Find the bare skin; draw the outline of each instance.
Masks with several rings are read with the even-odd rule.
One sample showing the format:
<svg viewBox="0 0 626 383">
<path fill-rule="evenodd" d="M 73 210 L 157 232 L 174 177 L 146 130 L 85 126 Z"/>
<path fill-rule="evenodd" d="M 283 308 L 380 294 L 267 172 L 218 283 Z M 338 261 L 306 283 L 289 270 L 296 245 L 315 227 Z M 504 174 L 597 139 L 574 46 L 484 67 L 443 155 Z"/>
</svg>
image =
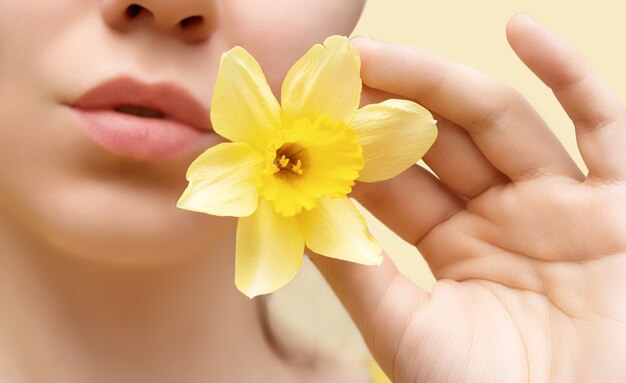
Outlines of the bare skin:
<svg viewBox="0 0 626 383">
<path fill-rule="evenodd" d="M 391 181 L 376 185 L 361 185 L 356 197 L 385 223 L 422 252 L 438 280 L 429 294 L 413 285 L 387 261 L 379 268 L 368 268 L 314 256 L 314 260 L 350 312 L 379 363 L 394 382 L 626 382 L 624 362 L 626 347 L 626 153 L 626 113 L 622 104 L 575 49 L 526 15 L 517 15 L 508 24 L 507 35 L 514 52 L 551 89 L 575 125 L 578 147 L 590 172 L 585 177 L 540 117 L 516 91 L 478 72 L 412 48 L 359 39 L 354 41 L 363 56 L 363 82 L 372 89 L 371 97 L 395 95 L 415 100 L 438 114 L 440 137 L 425 159 L 438 178 L 416 166 Z"/>
</svg>

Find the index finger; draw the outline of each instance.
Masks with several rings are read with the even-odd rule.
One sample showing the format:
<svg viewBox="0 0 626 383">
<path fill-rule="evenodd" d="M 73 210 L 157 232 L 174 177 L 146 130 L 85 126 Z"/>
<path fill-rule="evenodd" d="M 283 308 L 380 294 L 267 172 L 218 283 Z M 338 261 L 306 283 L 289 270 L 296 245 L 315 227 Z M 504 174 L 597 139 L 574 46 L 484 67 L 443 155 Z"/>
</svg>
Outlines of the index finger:
<svg viewBox="0 0 626 383">
<path fill-rule="evenodd" d="M 414 100 L 436 113 L 464 128 L 487 159 L 500 171 L 513 180 L 527 179 L 546 174 L 556 174 L 582 180 L 582 174 L 556 137 L 541 118 L 521 95 L 511 88 L 476 70 L 413 47 L 387 44 L 363 38 L 356 38 L 351 41 L 358 49 L 362 59 L 361 75 L 365 85 Z"/>
</svg>

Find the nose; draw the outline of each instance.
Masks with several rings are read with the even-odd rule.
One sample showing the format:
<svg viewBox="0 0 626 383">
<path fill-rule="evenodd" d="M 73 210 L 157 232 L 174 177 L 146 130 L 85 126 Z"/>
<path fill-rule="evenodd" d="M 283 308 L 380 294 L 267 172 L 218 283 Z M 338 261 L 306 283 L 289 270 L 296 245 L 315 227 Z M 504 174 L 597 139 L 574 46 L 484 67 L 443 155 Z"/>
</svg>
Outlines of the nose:
<svg viewBox="0 0 626 383">
<path fill-rule="evenodd" d="M 101 14 L 106 23 L 118 31 L 127 32 L 140 28 L 152 28 L 175 36 L 183 41 L 192 43 L 202 41 L 208 38 L 214 30 L 217 21 L 215 0 L 136 0 L 132 1 L 122 0 L 102 0 Z"/>
</svg>

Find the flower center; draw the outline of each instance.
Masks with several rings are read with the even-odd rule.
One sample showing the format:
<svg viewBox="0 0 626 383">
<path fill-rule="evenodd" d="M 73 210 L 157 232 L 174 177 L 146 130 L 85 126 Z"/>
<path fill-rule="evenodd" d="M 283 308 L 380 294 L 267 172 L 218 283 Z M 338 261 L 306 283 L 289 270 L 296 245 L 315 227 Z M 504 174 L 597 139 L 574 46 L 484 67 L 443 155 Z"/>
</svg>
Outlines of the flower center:
<svg viewBox="0 0 626 383">
<path fill-rule="evenodd" d="M 275 166 L 275 175 L 281 177 L 297 175 L 303 175 L 304 171 L 303 168 L 303 164 L 307 162 L 308 158 L 308 154 L 305 148 L 295 143 L 285 143 L 276 152 L 276 156 L 273 163 Z"/>
<path fill-rule="evenodd" d="M 277 149 L 268 151 L 266 157 L 268 161 L 266 168 L 259 180 L 259 192 L 261 197 L 273 203 L 276 212 L 284 216 L 294 216 L 303 210 L 310 210 L 314 208 L 318 199 L 324 196 L 335 198 L 343 197 L 349 193 L 364 164 L 362 149 L 358 141 L 358 137 L 352 128 L 343 122 L 334 122 L 330 116 L 322 115 L 312 121 L 308 119 L 299 120 L 291 127 L 282 130 L 283 142 Z"/>
</svg>

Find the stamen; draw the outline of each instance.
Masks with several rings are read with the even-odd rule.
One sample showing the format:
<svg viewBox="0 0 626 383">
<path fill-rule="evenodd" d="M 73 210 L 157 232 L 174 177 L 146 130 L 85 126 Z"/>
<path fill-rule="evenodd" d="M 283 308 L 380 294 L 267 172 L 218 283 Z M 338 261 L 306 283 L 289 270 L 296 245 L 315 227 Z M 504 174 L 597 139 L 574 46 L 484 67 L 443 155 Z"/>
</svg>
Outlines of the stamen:
<svg viewBox="0 0 626 383">
<path fill-rule="evenodd" d="M 300 175 L 303 174 L 303 170 L 301 169 L 302 165 L 301 161 L 299 160 L 298 159 L 296 165 L 292 165 L 292 167 L 291 171 Z"/>
<path fill-rule="evenodd" d="M 283 154 L 279 161 L 279 164 L 281 168 L 283 168 L 287 167 L 290 162 L 290 160 L 284 155 Z"/>
</svg>

